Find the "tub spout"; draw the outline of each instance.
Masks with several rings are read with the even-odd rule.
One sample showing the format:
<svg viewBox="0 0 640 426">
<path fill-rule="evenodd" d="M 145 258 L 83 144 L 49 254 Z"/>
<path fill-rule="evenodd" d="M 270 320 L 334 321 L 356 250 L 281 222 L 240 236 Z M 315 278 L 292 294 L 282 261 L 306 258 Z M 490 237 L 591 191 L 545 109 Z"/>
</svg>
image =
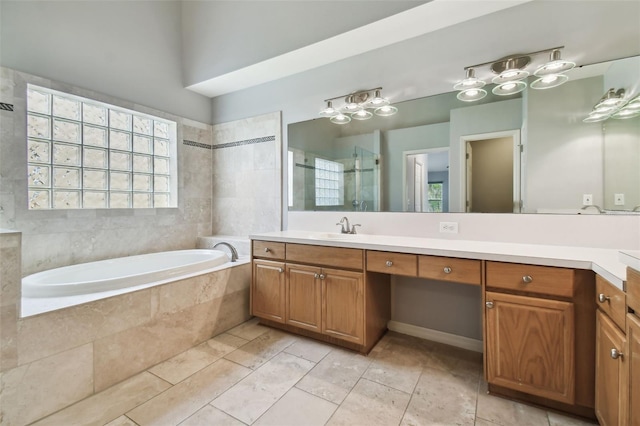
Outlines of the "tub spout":
<svg viewBox="0 0 640 426">
<path fill-rule="evenodd" d="M 231 262 L 236 262 L 238 259 L 238 253 L 234 246 L 226 242 L 219 242 L 213 246 L 214 249 L 221 245 L 223 245 L 229 248 L 231 252 Z"/>
</svg>

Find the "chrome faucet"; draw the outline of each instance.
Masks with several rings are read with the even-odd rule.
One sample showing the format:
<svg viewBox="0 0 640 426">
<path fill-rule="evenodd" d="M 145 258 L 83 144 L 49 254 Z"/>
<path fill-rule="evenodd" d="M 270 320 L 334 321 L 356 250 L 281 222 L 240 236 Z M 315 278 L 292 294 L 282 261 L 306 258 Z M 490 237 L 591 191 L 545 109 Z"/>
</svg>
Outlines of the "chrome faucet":
<svg viewBox="0 0 640 426">
<path fill-rule="evenodd" d="M 591 207 L 597 209 L 599 213 L 603 213 L 602 209 L 599 206 L 595 205 L 586 205 L 582 207 L 581 210 L 585 210 Z"/>
<path fill-rule="evenodd" d="M 231 252 L 231 262 L 236 262 L 238 259 L 238 253 L 234 246 L 226 242 L 219 242 L 213 246 L 214 249 L 221 245 L 223 245 L 229 248 Z"/>
<path fill-rule="evenodd" d="M 356 229 L 357 226 L 361 226 L 360 224 L 356 224 L 350 225 L 349 222 L 348 218 L 346 216 L 341 218 L 340 222 L 336 223 L 336 225 L 340 225 L 341 227 L 341 233 L 344 234 L 357 234 Z"/>
</svg>

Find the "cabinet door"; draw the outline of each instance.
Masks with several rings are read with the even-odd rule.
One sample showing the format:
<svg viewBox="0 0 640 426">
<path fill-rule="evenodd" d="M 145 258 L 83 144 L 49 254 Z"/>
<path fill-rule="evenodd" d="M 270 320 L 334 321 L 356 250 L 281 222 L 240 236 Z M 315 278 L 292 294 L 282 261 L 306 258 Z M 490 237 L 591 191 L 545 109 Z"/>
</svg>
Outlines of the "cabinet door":
<svg viewBox="0 0 640 426">
<path fill-rule="evenodd" d="M 627 406 L 623 406 L 623 409 L 628 408 L 628 424 L 632 426 L 640 426 L 640 319 L 632 313 L 627 314 L 627 336 L 628 347 L 627 349 L 628 355 L 626 360 L 628 369 L 627 375 L 629 382 L 628 391 L 629 389 L 629 397 L 626 401 Z M 639 313 L 636 310 L 636 315 Z"/>
<path fill-rule="evenodd" d="M 313 267 L 287 264 L 286 317 L 286 321 L 288 324 L 318 332 L 321 332 L 321 303 L 322 297 L 320 276 L 321 272 L 319 268 Z"/>
<path fill-rule="evenodd" d="M 362 273 L 351 272 L 331 269 L 322 269 L 322 333 L 340 339 L 360 344 L 364 344 L 364 279 Z"/>
<path fill-rule="evenodd" d="M 277 262 L 260 260 L 254 260 L 253 265 L 253 277 L 251 293 L 252 311 L 253 315 L 281 323 L 285 323 L 285 274 L 284 272 L 285 264 L 281 262 Z"/>
<path fill-rule="evenodd" d="M 572 303 L 491 292 L 486 292 L 487 377 L 489 383 L 569 404 L 574 404 L 575 385 L 574 378 L 575 365 L 574 360 L 574 308 Z"/>
<path fill-rule="evenodd" d="M 625 349 L 625 336 L 607 315 L 598 309 L 596 316 L 596 377 L 595 412 L 601 426 L 619 426 L 626 425 L 626 408 L 623 402 L 627 398 L 625 373 L 626 361 L 624 355 L 614 354 L 612 350 L 622 353 Z"/>
</svg>

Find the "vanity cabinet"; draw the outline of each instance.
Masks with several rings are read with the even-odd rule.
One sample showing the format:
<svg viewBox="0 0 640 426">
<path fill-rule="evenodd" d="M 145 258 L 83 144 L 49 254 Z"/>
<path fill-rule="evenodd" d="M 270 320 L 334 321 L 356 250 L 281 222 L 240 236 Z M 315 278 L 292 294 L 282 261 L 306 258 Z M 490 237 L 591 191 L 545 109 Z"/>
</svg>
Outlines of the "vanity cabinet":
<svg viewBox="0 0 640 426">
<path fill-rule="evenodd" d="M 597 276 L 595 298 L 598 308 L 596 315 L 596 379 L 595 410 L 596 416 L 602 426 L 627 426 L 628 396 L 628 385 L 626 348 L 627 340 L 625 333 L 626 315 L 626 294 L 608 282 L 602 276 Z"/>
<path fill-rule="evenodd" d="M 285 323 L 285 303 L 286 299 L 285 286 L 285 264 L 281 262 L 262 260 L 254 260 L 253 265 L 253 276 L 251 288 L 251 302 L 253 315 L 281 323 Z"/>
<path fill-rule="evenodd" d="M 640 272 L 631 268 L 627 268 L 627 296 L 628 312 L 626 322 L 626 330 L 627 346 L 626 361 L 628 369 L 628 391 L 629 395 L 628 402 L 628 417 L 630 426 L 640 426 Z"/>
<path fill-rule="evenodd" d="M 390 293 L 389 276 L 365 271 L 365 250 L 289 243 L 273 243 L 266 241 L 253 241 L 253 271 L 251 300 L 252 314 L 260 318 L 263 323 L 367 353 L 384 333 L 390 316 Z"/>
<path fill-rule="evenodd" d="M 593 298 L 595 284 L 593 271 L 487 261 L 485 265 L 485 352 L 486 376 L 490 392 L 586 416 L 593 416 L 594 397 L 595 305 Z"/>
</svg>

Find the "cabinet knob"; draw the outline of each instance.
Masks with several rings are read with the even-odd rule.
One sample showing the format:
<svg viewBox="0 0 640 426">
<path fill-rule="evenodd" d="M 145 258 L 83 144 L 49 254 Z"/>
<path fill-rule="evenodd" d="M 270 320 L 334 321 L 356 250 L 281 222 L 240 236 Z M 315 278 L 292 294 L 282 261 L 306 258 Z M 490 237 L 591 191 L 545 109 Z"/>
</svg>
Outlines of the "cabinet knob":
<svg viewBox="0 0 640 426">
<path fill-rule="evenodd" d="M 523 283 L 527 284 L 532 282 L 533 280 L 533 278 L 531 276 L 527 275 L 525 276 L 523 276 L 522 279 Z"/>
<path fill-rule="evenodd" d="M 606 302 L 610 300 L 610 297 L 609 297 L 604 294 L 600 293 L 598 296 L 598 300 L 601 304 L 602 303 Z"/>
<path fill-rule="evenodd" d="M 450 274 L 452 271 L 453 270 L 449 267 L 444 267 L 443 271 L 445 272 L 443 273 Z"/>
<path fill-rule="evenodd" d="M 265 253 L 269 253 L 271 250 L 267 247 L 265 247 L 264 250 Z"/>
<path fill-rule="evenodd" d="M 610 354 L 611 358 L 615 360 L 615 359 L 622 358 L 624 354 L 615 348 L 612 348 L 610 352 Z"/>
<path fill-rule="evenodd" d="M 387 262 L 386 260 L 386 265 L 387 267 L 391 267 L 393 264 L 393 262 L 389 260 Z"/>
<path fill-rule="evenodd" d="M 494 307 L 494 302 L 490 301 L 486 301 L 488 302 L 485 302 L 486 307 L 490 309 Z"/>
<path fill-rule="evenodd" d="M 316 279 L 320 278 L 320 276 L 317 272 L 316 274 L 315 272 L 314 277 Z"/>
<path fill-rule="evenodd" d="M 281 273 L 285 272 L 284 271 L 284 269 L 282 268 L 278 268 L 278 272 Z"/>
<path fill-rule="evenodd" d="M 320 274 L 319 277 L 322 281 L 323 280 L 326 278 L 326 275 L 324 274 Z"/>
</svg>

